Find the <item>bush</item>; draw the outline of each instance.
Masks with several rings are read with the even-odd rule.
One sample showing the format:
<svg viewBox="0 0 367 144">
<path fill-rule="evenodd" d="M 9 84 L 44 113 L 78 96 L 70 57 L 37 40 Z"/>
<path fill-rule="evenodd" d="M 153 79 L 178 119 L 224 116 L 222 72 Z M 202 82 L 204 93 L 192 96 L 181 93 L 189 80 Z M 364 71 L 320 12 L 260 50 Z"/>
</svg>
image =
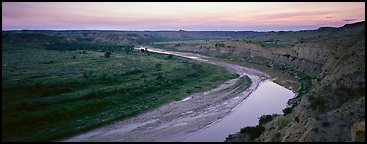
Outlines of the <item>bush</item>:
<svg viewBox="0 0 367 144">
<path fill-rule="evenodd" d="M 259 118 L 259 125 L 263 125 L 271 121 L 271 119 L 272 121 L 274 117 L 279 116 L 277 114 L 274 114 L 270 115 L 263 115 L 260 117 Z"/>
<path fill-rule="evenodd" d="M 295 117 L 295 121 L 298 123 L 299 122 L 299 118 L 297 117 Z"/>
<path fill-rule="evenodd" d="M 285 115 L 289 114 L 294 110 L 290 107 L 285 108 L 283 110 L 284 116 L 287 116 Z"/>
<path fill-rule="evenodd" d="M 319 97 L 314 97 L 310 96 L 309 99 L 311 103 L 309 107 L 313 110 L 319 110 L 321 112 L 325 110 L 326 109 L 326 105 L 327 101 L 322 97 L 318 96 Z"/>
<path fill-rule="evenodd" d="M 225 47 L 225 44 L 223 43 L 217 43 L 216 42 L 215 47 Z"/>
<path fill-rule="evenodd" d="M 281 133 L 279 132 L 278 132 L 274 134 L 275 139 L 276 138 L 280 138 L 281 137 Z"/>
<path fill-rule="evenodd" d="M 327 122 L 323 122 L 322 125 L 324 127 L 329 127 L 330 125 L 331 124 Z"/>
<path fill-rule="evenodd" d="M 109 52 L 105 52 L 104 56 L 106 57 L 104 58 L 109 58 L 111 54 L 111 52 L 107 51 Z"/>
<path fill-rule="evenodd" d="M 123 46 L 122 47 L 123 51 L 128 54 L 131 53 L 134 49 L 134 45 L 125 45 Z"/>
<path fill-rule="evenodd" d="M 240 132 L 241 133 L 245 133 L 249 135 L 250 136 L 250 140 L 252 140 L 259 137 L 262 133 L 264 130 L 265 132 L 265 127 L 261 126 L 262 125 L 258 125 L 254 127 L 249 126 L 241 129 Z"/>
<path fill-rule="evenodd" d="M 186 93 L 190 94 L 191 92 L 192 94 L 192 90 L 186 90 Z"/>
</svg>

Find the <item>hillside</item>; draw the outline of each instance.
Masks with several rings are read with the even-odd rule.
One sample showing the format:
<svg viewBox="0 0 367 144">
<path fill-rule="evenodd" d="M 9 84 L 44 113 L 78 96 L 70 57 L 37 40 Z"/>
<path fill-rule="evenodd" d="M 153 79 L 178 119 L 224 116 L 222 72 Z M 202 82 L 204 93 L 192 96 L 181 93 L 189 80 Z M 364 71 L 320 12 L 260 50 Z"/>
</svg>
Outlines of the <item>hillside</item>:
<svg viewBox="0 0 367 144">
<path fill-rule="evenodd" d="M 258 36 L 246 38 L 243 40 L 224 40 L 220 42 L 194 43 L 189 44 L 185 43 L 160 45 L 156 45 L 156 47 L 173 50 L 194 52 L 226 59 L 236 62 L 244 62 L 267 66 L 267 67 L 280 70 L 293 76 L 299 80 L 301 84 L 297 97 L 289 101 L 290 105 L 285 116 L 275 116 L 273 121 L 262 125 L 266 128 L 261 136 L 254 141 L 349 141 L 352 139 L 351 132 L 352 124 L 360 122 L 364 122 L 365 118 L 365 50 L 365 23 L 364 21 L 337 28 L 321 28 L 311 31 L 281 32 L 273 32 Z M 227 141 L 249 141 L 245 131 L 228 137 Z"/>
<path fill-rule="evenodd" d="M 86 30 L 80 31 L 76 30 L 64 31 L 38 30 L 24 30 L 20 31 L 3 31 L 3 39 L 12 40 L 17 39 L 18 43 L 21 40 L 25 41 L 29 40 L 34 41 L 47 41 L 43 39 L 54 38 L 61 38 L 66 40 L 70 42 L 81 41 L 96 43 L 113 44 L 117 45 L 136 44 L 147 44 L 155 42 L 166 41 L 194 40 L 212 40 L 235 39 L 246 38 L 246 37 L 264 34 L 264 32 L 244 31 L 179 31 L 115 31 L 93 30 Z"/>
</svg>

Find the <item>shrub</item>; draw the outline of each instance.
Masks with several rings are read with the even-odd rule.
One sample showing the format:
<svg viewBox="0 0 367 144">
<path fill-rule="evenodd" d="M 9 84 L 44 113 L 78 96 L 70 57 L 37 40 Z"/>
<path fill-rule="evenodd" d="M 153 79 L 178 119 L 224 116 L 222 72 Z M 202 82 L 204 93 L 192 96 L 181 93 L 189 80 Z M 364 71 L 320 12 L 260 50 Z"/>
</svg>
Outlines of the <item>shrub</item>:
<svg viewBox="0 0 367 144">
<path fill-rule="evenodd" d="M 104 56 L 106 57 L 104 58 L 109 58 L 111 54 L 112 53 L 108 51 L 106 52 L 105 52 Z"/>
<path fill-rule="evenodd" d="M 326 108 L 326 102 L 327 102 L 323 97 L 319 97 L 318 95 L 318 97 L 314 97 L 310 96 L 309 99 L 311 103 L 309 107 L 313 110 L 315 110 L 324 111 Z"/>
<path fill-rule="evenodd" d="M 280 138 L 281 137 L 281 133 L 280 132 L 276 132 L 274 135 L 274 138 Z"/>
<path fill-rule="evenodd" d="M 123 46 L 122 47 L 123 51 L 128 54 L 131 53 L 134 49 L 134 45 L 125 45 Z"/>
<path fill-rule="evenodd" d="M 265 127 L 261 126 L 262 125 L 258 125 L 254 127 L 249 126 L 241 129 L 240 132 L 241 133 L 245 133 L 249 135 L 250 136 L 250 140 L 252 140 L 259 137 L 262 133 L 264 130 L 265 132 Z"/>
<path fill-rule="evenodd" d="M 192 94 L 192 90 L 186 90 L 186 93 L 190 94 L 191 92 Z"/>
<path fill-rule="evenodd" d="M 324 127 L 329 127 L 330 125 L 331 124 L 327 122 L 323 122 L 322 125 Z"/>
<path fill-rule="evenodd" d="M 295 121 L 298 123 L 299 122 L 299 118 L 297 117 L 295 117 Z"/>
<path fill-rule="evenodd" d="M 225 44 L 223 43 L 217 43 L 216 42 L 215 47 L 225 47 Z"/>
<path fill-rule="evenodd" d="M 271 119 L 272 121 L 274 117 L 279 116 L 277 114 L 274 114 L 270 115 L 263 115 L 260 117 L 259 118 L 259 125 L 263 125 L 271 121 Z"/>
<path fill-rule="evenodd" d="M 283 110 L 284 116 L 286 116 L 286 115 L 291 113 L 293 109 L 290 107 L 285 108 Z"/>
</svg>

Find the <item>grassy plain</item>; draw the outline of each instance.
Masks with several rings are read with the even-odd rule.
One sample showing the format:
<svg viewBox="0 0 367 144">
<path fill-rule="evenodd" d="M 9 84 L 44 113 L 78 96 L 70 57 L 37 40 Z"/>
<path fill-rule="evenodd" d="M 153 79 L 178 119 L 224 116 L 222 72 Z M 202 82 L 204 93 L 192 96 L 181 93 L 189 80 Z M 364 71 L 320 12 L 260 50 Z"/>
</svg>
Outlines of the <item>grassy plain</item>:
<svg viewBox="0 0 367 144">
<path fill-rule="evenodd" d="M 168 102 L 181 99 L 188 94 L 209 89 L 229 79 L 238 77 L 237 73 L 233 74 L 223 68 L 174 56 L 172 57 L 166 55 L 149 53 L 143 53 L 136 51 L 129 53 L 117 50 L 113 52 L 109 58 L 104 57 L 104 52 L 89 50 L 58 51 L 45 49 L 43 45 L 35 43 L 24 44 L 3 42 L 2 47 L 2 135 L 3 141 L 52 141 L 91 129 L 113 121 L 130 117 L 148 111 Z"/>
</svg>

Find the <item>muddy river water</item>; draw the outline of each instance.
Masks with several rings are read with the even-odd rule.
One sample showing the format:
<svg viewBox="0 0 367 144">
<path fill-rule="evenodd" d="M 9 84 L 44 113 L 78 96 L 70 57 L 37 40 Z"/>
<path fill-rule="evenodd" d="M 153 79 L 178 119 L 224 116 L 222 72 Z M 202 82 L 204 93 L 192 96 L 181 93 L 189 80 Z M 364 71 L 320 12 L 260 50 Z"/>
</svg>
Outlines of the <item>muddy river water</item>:
<svg viewBox="0 0 367 144">
<path fill-rule="evenodd" d="M 266 114 L 282 114 L 282 109 L 286 107 L 288 100 L 294 97 L 295 93 L 275 83 L 269 79 L 260 83 L 256 90 L 255 90 L 244 100 L 234 108 L 231 110 L 230 114 L 205 127 L 195 132 L 191 133 L 179 140 L 179 141 L 196 142 L 196 141 L 203 142 L 207 141 L 212 142 L 217 142 L 224 141 L 229 134 L 233 134 L 239 131 L 241 127 L 250 126 L 254 126 L 258 124 L 258 119 L 261 115 Z M 176 54 L 172 52 L 164 51 L 153 49 L 148 49 L 154 52 L 169 54 Z M 188 58 L 199 60 L 201 59 L 195 56 L 185 56 Z"/>
<path fill-rule="evenodd" d="M 276 113 L 278 114 L 282 114 L 282 109 L 287 106 L 287 101 L 295 95 L 293 92 L 275 83 L 270 80 L 266 80 L 259 85 L 257 89 L 250 94 L 251 95 L 234 108 L 230 114 L 203 129 L 191 134 L 187 137 L 183 138 L 182 141 L 186 141 L 191 142 L 197 141 L 201 142 L 202 141 L 217 142 L 224 141 L 228 134 L 233 134 L 239 131 L 241 127 L 250 126 L 254 126 L 258 124 L 258 119 L 261 115 L 266 114 L 272 114 Z"/>
<path fill-rule="evenodd" d="M 170 54 L 216 65 L 224 67 L 230 71 L 239 74 L 240 78 L 231 79 L 216 87 L 207 91 L 195 93 L 185 97 L 178 101 L 174 101 L 163 105 L 146 113 L 142 114 L 106 125 L 84 133 L 61 140 L 62 141 L 141 141 L 145 142 L 154 141 L 203 141 L 222 142 L 230 134 L 240 131 L 240 129 L 246 126 L 255 126 L 258 122 L 258 117 L 264 114 L 282 113 L 282 109 L 286 107 L 288 100 L 296 95 L 293 92 L 273 82 L 272 77 L 267 74 L 257 70 L 228 63 L 211 60 L 205 56 L 192 53 L 165 51 L 160 49 L 148 48 L 148 51 L 157 53 Z M 242 76 L 247 76 L 251 79 L 252 83 L 250 87 L 245 89 L 236 85 Z M 137 49 L 145 49 L 143 46 Z"/>
</svg>

